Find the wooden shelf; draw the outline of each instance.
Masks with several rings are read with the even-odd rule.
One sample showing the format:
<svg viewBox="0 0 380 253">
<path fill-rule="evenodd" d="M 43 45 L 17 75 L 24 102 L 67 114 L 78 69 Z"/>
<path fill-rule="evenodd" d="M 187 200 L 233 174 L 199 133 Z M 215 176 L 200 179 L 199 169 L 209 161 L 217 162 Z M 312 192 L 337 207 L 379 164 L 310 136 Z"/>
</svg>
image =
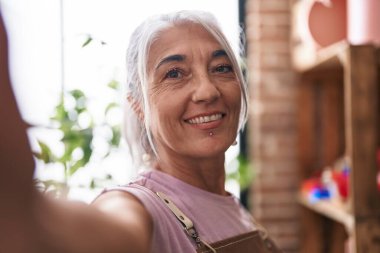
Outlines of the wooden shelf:
<svg viewBox="0 0 380 253">
<path fill-rule="evenodd" d="M 327 200 L 321 200 L 315 203 L 311 203 L 304 195 L 300 194 L 298 198 L 299 203 L 303 206 L 311 210 L 329 218 L 344 225 L 348 233 L 352 233 L 354 226 L 354 218 L 348 211 L 346 206 L 342 204 L 337 203 Z"/>
<path fill-rule="evenodd" d="M 350 199 L 346 206 L 330 201 L 321 201 L 311 204 L 305 196 L 299 196 L 299 202 L 303 206 L 302 221 L 304 229 L 304 242 L 301 247 L 301 253 L 343 253 L 348 238 L 351 252 L 356 253 L 380 253 L 380 218 L 380 204 L 376 181 L 377 172 L 376 154 L 380 141 L 380 133 L 378 128 L 380 104 L 380 48 L 373 45 L 352 45 L 342 42 L 319 51 L 307 60 L 302 61 L 300 51 L 296 52 L 294 58 L 299 76 L 300 91 L 299 102 L 300 113 L 299 117 L 300 131 L 300 149 L 301 178 L 308 178 L 318 170 L 334 163 L 337 157 L 346 156 L 351 158 L 349 191 Z M 325 216 L 329 218 L 327 225 L 323 221 Z M 340 227 L 337 231 L 332 230 L 335 226 Z M 336 251 L 335 246 L 341 248 Z M 346 230 L 344 235 L 341 230 Z M 313 226 L 313 230 L 308 229 Z M 311 243 L 312 247 L 307 245 Z"/>
<path fill-rule="evenodd" d="M 325 70 L 330 69 L 342 67 L 342 63 L 344 60 L 345 51 L 349 48 L 349 44 L 345 41 L 340 41 L 328 47 L 318 50 L 311 48 L 300 46 L 294 48 L 292 57 L 293 63 L 294 68 L 299 72 L 305 72 Z"/>
<path fill-rule="evenodd" d="M 298 201 L 302 207 L 301 215 L 302 241 L 300 249 L 300 253 L 342 253 L 348 251 L 352 253 L 380 253 L 380 204 L 376 181 L 377 172 L 376 153 L 380 143 L 379 117 L 380 105 L 380 45 L 352 45 L 345 41 L 341 41 L 319 50 L 305 35 L 305 1 L 294 1 L 292 8 L 292 61 L 293 67 L 298 74 L 299 94 L 298 102 L 299 112 L 299 145 L 300 177 L 305 179 L 309 178 L 322 168 L 331 165 L 338 157 L 346 156 L 351 158 L 349 189 L 349 202 L 343 204 L 333 201 L 319 201 L 312 204 L 305 195 L 298 196 Z"/>
</svg>

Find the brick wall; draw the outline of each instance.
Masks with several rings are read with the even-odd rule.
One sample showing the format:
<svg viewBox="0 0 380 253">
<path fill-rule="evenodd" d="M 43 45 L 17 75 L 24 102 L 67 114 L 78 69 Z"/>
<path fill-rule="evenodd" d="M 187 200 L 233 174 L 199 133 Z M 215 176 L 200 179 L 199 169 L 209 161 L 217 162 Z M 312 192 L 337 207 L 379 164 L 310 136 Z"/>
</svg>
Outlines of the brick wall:
<svg viewBox="0 0 380 253">
<path fill-rule="evenodd" d="M 246 26 L 250 95 L 251 99 L 249 131 L 250 158 L 253 163 L 256 175 L 251 194 L 251 206 L 254 217 L 266 227 L 282 249 L 287 252 L 298 252 L 299 244 L 299 221 L 298 206 L 296 202 L 296 195 L 298 187 L 297 132 L 297 109 L 296 105 L 297 97 L 297 88 L 295 80 L 295 74 L 291 68 L 290 47 L 291 0 L 246 0 Z"/>
</svg>

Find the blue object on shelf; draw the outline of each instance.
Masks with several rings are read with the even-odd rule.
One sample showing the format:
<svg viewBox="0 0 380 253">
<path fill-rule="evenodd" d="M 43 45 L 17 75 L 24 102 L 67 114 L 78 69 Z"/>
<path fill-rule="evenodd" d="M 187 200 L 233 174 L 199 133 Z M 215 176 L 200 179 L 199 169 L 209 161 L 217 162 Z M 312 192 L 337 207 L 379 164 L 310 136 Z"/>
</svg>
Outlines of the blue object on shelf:
<svg viewBox="0 0 380 253">
<path fill-rule="evenodd" d="M 315 203 L 321 200 L 331 199 L 330 198 L 331 196 L 329 190 L 323 187 L 319 187 L 314 189 L 309 193 L 309 200 L 311 203 Z"/>
</svg>

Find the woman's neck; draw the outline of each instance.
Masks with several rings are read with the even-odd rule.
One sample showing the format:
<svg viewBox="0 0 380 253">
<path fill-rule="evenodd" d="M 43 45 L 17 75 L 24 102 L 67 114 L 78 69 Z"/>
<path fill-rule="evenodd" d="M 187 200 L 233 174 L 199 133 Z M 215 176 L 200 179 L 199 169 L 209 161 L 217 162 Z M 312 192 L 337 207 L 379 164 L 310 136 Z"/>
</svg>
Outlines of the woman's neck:
<svg viewBox="0 0 380 253">
<path fill-rule="evenodd" d="M 224 188 L 225 182 L 224 155 L 220 156 L 220 157 L 203 159 L 201 158 L 186 158 L 176 159 L 172 157 L 168 159 L 164 156 L 160 158 L 157 163 L 156 169 L 160 171 L 164 172 L 181 180 L 189 184 L 199 188 L 216 194 L 223 195 L 228 195 Z"/>
</svg>

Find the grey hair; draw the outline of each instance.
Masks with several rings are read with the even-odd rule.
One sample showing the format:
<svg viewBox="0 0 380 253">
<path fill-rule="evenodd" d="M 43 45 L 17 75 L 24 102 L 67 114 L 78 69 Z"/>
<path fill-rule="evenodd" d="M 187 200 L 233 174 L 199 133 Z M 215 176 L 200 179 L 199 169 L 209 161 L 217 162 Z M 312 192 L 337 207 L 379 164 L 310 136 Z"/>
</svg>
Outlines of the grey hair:
<svg viewBox="0 0 380 253">
<path fill-rule="evenodd" d="M 135 165 L 139 167 L 143 167 L 145 163 L 143 158 L 144 154 L 148 154 L 152 158 L 157 155 L 150 127 L 150 111 L 148 95 L 148 80 L 147 65 L 149 57 L 149 50 L 154 41 L 158 38 L 159 34 L 168 28 L 189 23 L 200 25 L 214 37 L 220 44 L 226 52 L 232 64 L 240 84 L 242 100 L 239 123 L 239 131 L 243 128 L 246 122 L 248 113 L 248 94 L 246 82 L 243 76 L 242 70 L 237 57 L 222 31 L 217 21 L 213 15 L 207 12 L 199 11 L 182 11 L 173 13 L 156 16 L 149 18 L 136 28 L 131 37 L 127 52 L 127 87 L 128 97 L 132 99 L 133 103 L 130 102 L 125 108 L 124 134 Z M 136 112 L 136 108 L 132 104 L 138 104 L 144 115 L 142 120 Z"/>
</svg>

